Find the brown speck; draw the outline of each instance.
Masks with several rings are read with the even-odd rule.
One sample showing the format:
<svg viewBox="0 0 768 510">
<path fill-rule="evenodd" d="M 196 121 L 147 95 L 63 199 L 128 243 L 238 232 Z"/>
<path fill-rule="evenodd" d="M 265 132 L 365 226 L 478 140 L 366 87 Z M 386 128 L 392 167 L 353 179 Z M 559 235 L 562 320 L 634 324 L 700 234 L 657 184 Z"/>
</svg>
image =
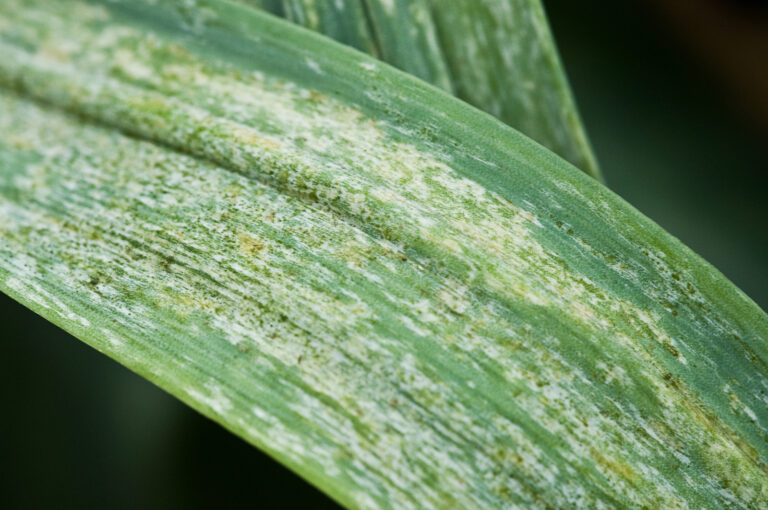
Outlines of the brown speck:
<svg viewBox="0 0 768 510">
<path fill-rule="evenodd" d="M 175 262 L 175 258 L 172 256 L 168 256 L 164 258 L 165 259 L 161 262 L 161 266 L 163 270 L 168 271 L 171 265 Z"/>
<path fill-rule="evenodd" d="M 680 355 L 679 350 L 673 345 L 665 341 L 662 345 L 665 350 L 670 354 L 675 357 L 679 357 Z"/>
</svg>

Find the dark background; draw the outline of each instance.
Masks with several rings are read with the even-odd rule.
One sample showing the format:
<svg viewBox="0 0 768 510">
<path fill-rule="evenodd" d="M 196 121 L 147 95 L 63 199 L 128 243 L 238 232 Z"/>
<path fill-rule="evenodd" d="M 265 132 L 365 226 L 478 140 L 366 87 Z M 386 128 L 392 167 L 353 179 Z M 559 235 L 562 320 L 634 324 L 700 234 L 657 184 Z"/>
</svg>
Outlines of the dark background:
<svg viewBox="0 0 768 510">
<path fill-rule="evenodd" d="M 584 120 L 609 186 L 716 266 L 766 310 L 768 306 L 768 74 L 768 10 L 762 2 L 700 0 L 692 3 L 663 0 L 608 2 L 594 0 L 544 0 Z M 0 398 L 4 412 L 0 420 L 0 508 L 251 508 L 336 507 L 326 497 L 270 459 L 142 379 L 36 316 L 4 296 L 0 296 L 3 356 L 0 360 Z"/>
</svg>

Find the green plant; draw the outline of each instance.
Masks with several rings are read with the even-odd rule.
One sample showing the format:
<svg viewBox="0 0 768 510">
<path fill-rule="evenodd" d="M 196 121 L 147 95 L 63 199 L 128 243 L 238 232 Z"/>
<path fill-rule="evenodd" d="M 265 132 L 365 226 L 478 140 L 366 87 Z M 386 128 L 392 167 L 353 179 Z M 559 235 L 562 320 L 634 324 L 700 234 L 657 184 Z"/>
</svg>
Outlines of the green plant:
<svg viewBox="0 0 768 510">
<path fill-rule="evenodd" d="M 660 507 L 766 504 L 766 315 L 718 272 L 594 180 L 500 122 L 411 77 L 321 37 L 232 3 L 177 4 L 172 2 L 39 2 L 4 2 L 0 24 L 2 105 L 0 207 L 0 288 L 268 452 L 348 506 L 631 505 Z"/>
</svg>

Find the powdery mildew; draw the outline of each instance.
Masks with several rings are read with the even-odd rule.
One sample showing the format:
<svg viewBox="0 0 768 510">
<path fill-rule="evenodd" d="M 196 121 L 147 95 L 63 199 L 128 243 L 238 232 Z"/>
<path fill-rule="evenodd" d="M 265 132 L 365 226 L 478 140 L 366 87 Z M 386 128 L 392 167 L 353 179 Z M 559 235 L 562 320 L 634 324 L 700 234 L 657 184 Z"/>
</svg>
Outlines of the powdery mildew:
<svg viewBox="0 0 768 510">
<path fill-rule="evenodd" d="M 716 368 L 716 361 L 696 352 L 661 313 L 598 285 L 548 244 L 545 235 L 565 230 L 574 249 L 590 253 L 591 243 L 532 203 L 516 206 L 451 169 L 443 156 L 392 138 L 387 126 L 328 96 L 260 73 L 248 73 L 200 58 L 176 42 L 111 21 L 108 10 L 77 2 L 61 4 L 9 1 L 0 10 L 0 83 L 24 95 L 91 118 L 93 126 L 9 92 L 2 93 L 0 159 L 0 273 L 4 289 L 283 460 L 349 505 L 362 507 L 643 506 L 685 508 L 716 504 L 760 508 L 768 497 L 764 459 L 757 447 L 740 438 L 681 378 L 693 361 Z M 633 261 L 606 261 L 626 282 L 650 282 L 647 295 L 673 303 L 683 314 L 699 305 L 717 309 L 656 252 L 648 248 L 647 256 L 661 276 L 654 281 Z M 765 394 L 747 395 L 735 385 L 721 385 L 731 411 L 749 417 L 764 438 L 766 409 L 753 406 Z M 713 312 L 702 325 L 722 332 L 730 328 Z M 756 387 L 768 388 L 765 375 L 755 374 Z"/>
</svg>

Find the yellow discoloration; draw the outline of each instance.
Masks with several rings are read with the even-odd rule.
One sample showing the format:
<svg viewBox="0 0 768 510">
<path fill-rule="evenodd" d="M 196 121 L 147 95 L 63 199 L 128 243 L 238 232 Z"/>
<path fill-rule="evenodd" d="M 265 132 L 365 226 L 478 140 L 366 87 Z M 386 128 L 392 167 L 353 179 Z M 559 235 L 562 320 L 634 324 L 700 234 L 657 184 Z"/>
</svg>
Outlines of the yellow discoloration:
<svg viewBox="0 0 768 510">
<path fill-rule="evenodd" d="M 253 237 L 246 233 L 241 233 L 237 235 L 240 242 L 240 251 L 248 256 L 255 256 L 261 253 L 265 248 L 265 244 L 260 240 Z"/>
</svg>

